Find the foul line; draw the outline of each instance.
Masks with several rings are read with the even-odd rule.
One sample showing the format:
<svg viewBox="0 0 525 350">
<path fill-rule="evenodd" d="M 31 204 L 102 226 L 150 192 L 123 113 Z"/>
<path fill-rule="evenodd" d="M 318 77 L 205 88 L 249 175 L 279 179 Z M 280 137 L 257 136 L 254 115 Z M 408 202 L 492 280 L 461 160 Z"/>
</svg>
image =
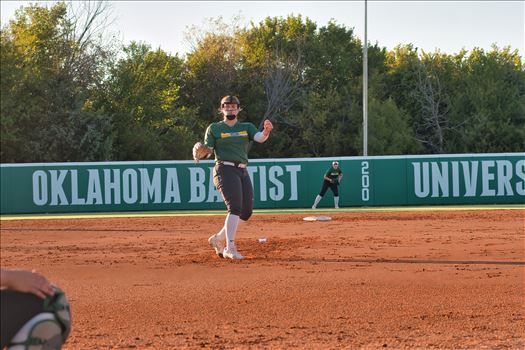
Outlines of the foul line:
<svg viewBox="0 0 525 350">
<path fill-rule="evenodd" d="M 519 204 L 515 205 L 494 205 L 432 206 L 390 207 L 352 207 L 336 209 L 330 208 L 319 208 L 315 210 L 302 208 L 294 209 L 258 209 L 254 210 L 254 214 L 301 214 L 330 213 L 334 214 L 341 213 L 362 213 L 385 212 L 410 212 L 433 211 L 461 211 L 484 210 L 525 210 L 525 205 Z M 0 215 L 0 221 L 21 220 L 39 220 L 62 219 L 79 219 L 102 218 L 130 218 L 153 217 L 169 217 L 208 216 L 225 215 L 227 210 L 189 210 L 185 211 L 159 211 L 137 212 L 101 212 L 79 213 L 28 214 Z"/>
</svg>

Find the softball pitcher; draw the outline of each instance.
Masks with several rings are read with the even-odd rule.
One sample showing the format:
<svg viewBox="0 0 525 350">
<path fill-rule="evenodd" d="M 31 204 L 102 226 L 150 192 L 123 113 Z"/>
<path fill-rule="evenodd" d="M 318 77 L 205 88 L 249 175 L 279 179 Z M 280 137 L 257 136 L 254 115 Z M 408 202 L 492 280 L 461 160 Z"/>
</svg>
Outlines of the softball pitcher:
<svg viewBox="0 0 525 350">
<path fill-rule="evenodd" d="M 237 250 L 235 244 L 236 231 L 240 220 L 247 221 L 252 214 L 253 206 L 253 187 L 247 170 L 249 142 L 253 140 L 261 144 L 267 140 L 273 128 L 272 123 L 268 120 L 264 120 L 264 129 L 260 132 L 253 123 L 245 122 L 239 122 L 237 116 L 241 110 L 239 99 L 235 96 L 229 95 L 222 98 L 219 110 L 223 117 L 222 121 L 210 124 L 206 130 L 204 143 L 197 142 L 193 148 L 193 158 L 197 161 L 213 154 L 215 155 L 215 166 L 213 172 L 215 186 L 221 194 L 228 210 L 224 225 L 218 233 L 210 237 L 208 241 L 218 256 L 231 259 L 240 260 L 244 258 Z"/>
</svg>

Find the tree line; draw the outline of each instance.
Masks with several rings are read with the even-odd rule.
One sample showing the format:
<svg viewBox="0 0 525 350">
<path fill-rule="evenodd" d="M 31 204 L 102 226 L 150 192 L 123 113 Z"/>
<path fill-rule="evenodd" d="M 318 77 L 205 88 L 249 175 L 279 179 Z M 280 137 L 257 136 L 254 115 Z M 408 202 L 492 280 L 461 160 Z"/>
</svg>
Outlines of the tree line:
<svg viewBox="0 0 525 350">
<path fill-rule="evenodd" d="M 243 109 L 239 119 L 259 125 L 263 118 L 269 118 L 275 125 L 274 133 L 264 147 L 255 146 L 251 151 L 251 158 L 354 156 L 362 153 L 362 112 L 363 44 L 352 29 L 332 21 L 323 27 L 302 16 L 269 17 L 246 28 L 216 18 L 201 28 L 193 27 L 186 38 L 192 49 L 186 55 L 171 54 L 140 41 L 123 46 L 106 32 L 107 2 L 89 2 L 76 12 L 64 2 L 48 8 L 33 4 L 19 9 L 12 20 L 1 28 L 1 102 L 0 106 L 1 132 L 0 154 L 2 163 L 134 160 L 191 159 L 191 145 L 202 139 L 207 125 L 220 119 L 217 111 L 220 98 L 227 94 L 238 95 Z M 425 52 L 410 45 L 401 45 L 390 51 L 376 43 L 369 45 L 368 155 L 516 152 L 525 150 L 525 64 L 516 49 L 494 47 L 489 51 L 475 48 L 457 53 Z"/>
</svg>

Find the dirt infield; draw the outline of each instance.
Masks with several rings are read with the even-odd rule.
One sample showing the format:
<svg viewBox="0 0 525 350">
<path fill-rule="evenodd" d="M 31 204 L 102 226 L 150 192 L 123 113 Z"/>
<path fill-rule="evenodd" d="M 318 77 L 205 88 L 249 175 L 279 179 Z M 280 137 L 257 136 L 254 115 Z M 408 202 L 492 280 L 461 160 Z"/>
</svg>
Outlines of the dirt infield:
<svg viewBox="0 0 525 350">
<path fill-rule="evenodd" d="M 225 216 L 1 221 L 1 267 L 36 268 L 62 287 L 70 297 L 73 313 L 73 331 L 64 349 L 102 349 L 257 348 L 280 349 L 297 348 L 320 349 L 436 348 L 443 349 L 525 349 L 525 227 L 525 210 L 495 210 L 491 211 L 393 212 L 373 213 L 332 213 L 330 222 L 308 222 L 300 220 L 304 215 L 255 215 L 248 224 L 239 226 L 238 249 L 248 258 L 240 262 L 220 260 L 207 245 L 207 238 L 221 227 Z M 267 243 L 258 243 L 259 237 L 268 237 Z"/>
</svg>

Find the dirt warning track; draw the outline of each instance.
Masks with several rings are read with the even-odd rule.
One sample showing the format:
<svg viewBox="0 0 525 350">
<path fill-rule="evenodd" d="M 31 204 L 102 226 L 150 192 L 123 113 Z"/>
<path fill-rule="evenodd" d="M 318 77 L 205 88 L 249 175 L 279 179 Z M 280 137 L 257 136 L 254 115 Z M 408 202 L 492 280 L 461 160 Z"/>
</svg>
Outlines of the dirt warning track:
<svg viewBox="0 0 525 350">
<path fill-rule="evenodd" d="M 73 331 L 64 349 L 117 349 L 242 348 L 375 349 L 434 348 L 438 349 L 481 348 L 519 349 L 525 348 L 525 210 L 390 212 L 331 212 L 332 221 L 308 222 L 302 220 L 303 214 L 255 214 L 248 224 L 239 226 L 237 245 L 247 260 L 238 262 L 218 259 L 207 244 L 207 238 L 223 225 L 224 215 L 214 216 L 16 220 L 1 222 L 1 267 L 36 268 L 64 289 L 72 305 Z M 261 237 L 267 237 L 266 243 L 258 243 Z"/>
</svg>

